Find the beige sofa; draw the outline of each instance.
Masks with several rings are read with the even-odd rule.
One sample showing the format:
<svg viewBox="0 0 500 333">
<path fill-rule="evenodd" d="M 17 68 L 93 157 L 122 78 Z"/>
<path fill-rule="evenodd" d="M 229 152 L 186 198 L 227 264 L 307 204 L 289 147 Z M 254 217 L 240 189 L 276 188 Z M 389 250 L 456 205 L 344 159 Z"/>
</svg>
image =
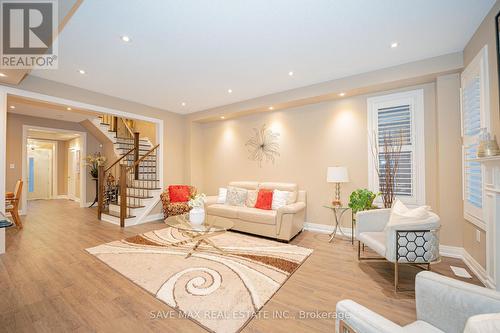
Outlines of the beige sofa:
<svg viewBox="0 0 500 333">
<path fill-rule="evenodd" d="M 305 219 L 306 205 L 306 191 L 298 191 L 298 184 L 265 182 L 261 183 L 247 181 L 243 182 L 232 182 L 228 185 L 230 186 L 252 190 L 266 189 L 288 191 L 292 192 L 287 205 L 276 210 L 265 210 L 244 206 L 234 206 L 217 203 L 217 196 L 208 196 L 206 202 L 206 209 L 207 215 L 219 216 L 231 219 L 234 223 L 233 230 L 245 232 L 278 239 L 288 241 L 290 240 L 303 229 Z"/>
</svg>

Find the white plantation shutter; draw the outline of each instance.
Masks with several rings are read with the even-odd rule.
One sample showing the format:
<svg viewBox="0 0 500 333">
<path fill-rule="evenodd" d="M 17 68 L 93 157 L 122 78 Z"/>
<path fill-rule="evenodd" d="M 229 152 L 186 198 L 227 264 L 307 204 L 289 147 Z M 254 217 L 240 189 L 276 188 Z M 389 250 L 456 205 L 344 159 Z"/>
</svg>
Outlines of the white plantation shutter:
<svg viewBox="0 0 500 333">
<path fill-rule="evenodd" d="M 412 119 L 410 105 L 401 105 L 397 106 L 378 109 L 377 120 L 378 118 L 378 136 L 379 146 L 382 151 L 386 140 L 390 144 L 397 144 L 401 136 L 403 146 L 401 152 L 399 164 L 396 179 L 395 194 L 401 196 L 412 196 L 413 181 L 412 180 Z M 379 169 L 383 170 L 386 163 L 383 152 L 379 152 Z M 379 180 L 379 184 L 385 180 L 385 176 L 382 174 Z"/>
<path fill-rule="evenodd" d="M 396 181 L 395 192 L 396 196 L 404 202 L 410 205 L 425 204 L 425 162 L 423 136 L 423 90 L 418 90 L 368 98 L 368 131 L 371 138 L 375 132 L 378 138 L 379 156 L 378 155 L 379 170 L 384 170 L 385 163 L 383 151 L 385 141 L 394 144 L 402 138 L 402 145 Z M 369 188 L 379 192 L 380 184 L 384 182 L 385 177 L 382 171 L 380 180 L 375 170 L 373 152 L 369 146 Z"/>
<path fill-rule="evenodd" d="M 464 217 L 469 221 L 481 227 L 484 225 L 483 208 L 483 174 L 482 165 L 477 160 L 477 153 L 481 130 L 483 128 L 490 132 L 489 99 L 487 95 L 489 88 L 487 65 L 487 46 L 485 46 L 471 62 L 464 71 L 461 76 L 461 107 L 462 119 L 463 183 Z"/>
<path fill-rule="evenodd" d="M 465 199 L 467 203 L 478 208 L 482 208 L 482 179 L 481 164 L 474 160 L 477 156 L 478 143 L 481 126 L 480 95 L 480 78 L 477 75 L 467 82 L 463 89 L 462 98 L 463 128 L 464 143 L 463 147 L 464 157 L 464 187 Z"/>
</svg>

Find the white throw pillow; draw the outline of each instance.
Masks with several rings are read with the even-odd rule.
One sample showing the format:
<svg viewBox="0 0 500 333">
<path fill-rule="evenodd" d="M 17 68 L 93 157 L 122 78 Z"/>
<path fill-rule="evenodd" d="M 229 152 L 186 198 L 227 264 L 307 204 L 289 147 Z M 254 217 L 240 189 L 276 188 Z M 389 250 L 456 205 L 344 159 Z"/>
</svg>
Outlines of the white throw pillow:
<svg viewBox="0 0 500 333">
<path fill-rule="evenodd" d="M 482 314 L 473 316 L 468 319 L 463 333 L 489 333 L 500 332 L 500 313 L 494 313 L 492 314 Z"/>
<path fill-rule="evenodd" d="M 419 223 L 425 221 L 429 216 L 430 206 L 421 206 L 414 209 L 410 209 L 403 204 L 399 199 L 396 199 L 392 207 L 390 216 L 389 221 L 386 226 L 386 228 L 396 225 L 402 224 L 415 223 Z"/>
<path fill-rule="evenodd" d="M 289 196 L 290 198 L 291 192 L 287 191 L 275 190 L 273 191 L 272 206 L 272 210 L 277 210 L 282 207 L 287 205 L 288 200 Z"/>
<path fill-rule="evenodd" d="M 224 204 L 226 202 L 227 192 L 227 188 L 219 188 L 218 196 L 217 199 L 216 203 L 219 204 Z"/>
</svg>

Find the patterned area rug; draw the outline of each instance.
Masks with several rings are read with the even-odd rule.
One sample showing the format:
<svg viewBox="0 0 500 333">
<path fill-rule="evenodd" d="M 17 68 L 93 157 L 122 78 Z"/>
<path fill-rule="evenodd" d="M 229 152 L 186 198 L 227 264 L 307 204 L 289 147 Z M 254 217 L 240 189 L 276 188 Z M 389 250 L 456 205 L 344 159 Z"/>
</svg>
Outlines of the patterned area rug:
<svg viewBox="0 0 500 333">
<path fill-rule="evenodd" d="M 185 258 L 194 243 L 188 243 L 182 246 L 172 246 L 172 243 L 185 239 L 175 228 L 165 228 L 87 249 L 87 251 L 185 316 L 195 321 L 209 331 L 233 333 L 241 330 L 277 291 L 313 251 L 310 249 L 231 232 L 209 238 L 227 253 L 223 255 L 213 248 L 202 245 L 189 258 Z"/>
</svg>

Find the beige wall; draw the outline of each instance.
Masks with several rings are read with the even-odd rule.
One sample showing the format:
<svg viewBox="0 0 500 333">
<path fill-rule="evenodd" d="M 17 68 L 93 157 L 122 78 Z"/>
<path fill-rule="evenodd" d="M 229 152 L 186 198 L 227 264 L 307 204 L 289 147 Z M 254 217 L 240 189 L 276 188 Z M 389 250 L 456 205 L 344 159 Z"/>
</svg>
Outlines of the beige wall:
<svg viewBox="0 0 500 333">
<path fill-rule="evenodd" d="M 426 182 L 426 202 L 441 215 L 443 226 L 443 244 L 461 246 L 461 235 L 454 232 L 457 228 L 456 212 L 441 205 L 441 201 L 445 202 L 446 194 L 438 191 L 443 188 L 454 193 L 461 193 L 460 186 L 451 174 L 441 183 L 440 172 L 447 174 L 449 169 L 460 170 L 460 146 L 460 116 L 458 104 L 459 75 L 440 77 L 439 84 L 431 83 L 374 94 L 364 95 L 274 112 L 263 113 L 230 120 L 201 124 L 191 122 L 189 132 L 191 153 L 188 162 L 193 183 L 208 194 L 215 194 L 218 188 L 233 180 L 249 180 L 295 182 L 308 193 L 307 223 L 332 224 L 331 211 L 321 207 L 331 201 L 333 194 L 333 185 L 326 183 L 326 170 L 328 166 L 343 165 L 348 166 L 351 182 L 342 186 L 342 198 L 345 203 L 354 189 L 368 187 L 367 97 L 415 89 L 424 89 Z M 249 160 L 245 143 L 252 134 L 252 128 L 260 128 L 264 123 L 280 133 L 280 156 L 274 165 L 264 163 L 261 169 L 257 163 Z M 443 146 L 439 146 L 441 136 L 451 136 L 449 140 L 442 140 Z M 442 96 L 438 105 L 436 91 Z M 438 125 L 443 133 L 438 136 Z M 343 224 L 350 222 L 347 217 Z M 452 149 L 448 146 L 456 144 Z M 446 118 L 452 119 L 445 123 Z"/>
<path fill-rule="evenodd" d="M 491 119 L 490 118 L 492 132 L 500 139 L 500 119 L 499 96 L 499 90 L 497 56 L 495 22 L 495 17 L 500 11 L 500 1 L 497 1 L 474 34 L 464 49 L 464 66 L 467 66 L 484 46 L 488 44 L 488 60 L 489 82 L 490 87 L 489 91 Z M 463 229 L 463 246 L 467 252 L 485 268 L 486 246 L 486 241 L 485 232 L 469 222 L 465 221 Z M 476 242 L 476 230 L 480 231 L 482 236 L 480 242 Z"/>
<path fill-rule="evenodd" d="M 7 138 L 6 161 L 6 190 L 10 190 L 14 188 L 16 180 L 22 178 L 22 129 L 23 125 L 27 125 L 69 130 L 73 130 L 82 132 L 86 132 L 86 129 L 77 123 L 63 121 L 44 118 L 39 118 L 8 113 L 7 116 Z M 100 151 L 100 142 L 88 132 L 87 135 L 87 153 Z M 87 195 L 86 202 L 92 202 L 95 195 L 95 186 L 87 170 L 81 170 L 86 172 L 87 178 Z M 15 164 L 15 169 L 10 169 L 9 164 Z"/>
<path fill-rule="evenodd" d="M 67 195 L 67 190 L 68 186 L 67 182 L 68 172 L 67 168 L 68 156 L 68 146 L 66 141 L 58 141 L 57 145 L 58 153 L 58 191 L 57 195 Z"/>
</svg>

